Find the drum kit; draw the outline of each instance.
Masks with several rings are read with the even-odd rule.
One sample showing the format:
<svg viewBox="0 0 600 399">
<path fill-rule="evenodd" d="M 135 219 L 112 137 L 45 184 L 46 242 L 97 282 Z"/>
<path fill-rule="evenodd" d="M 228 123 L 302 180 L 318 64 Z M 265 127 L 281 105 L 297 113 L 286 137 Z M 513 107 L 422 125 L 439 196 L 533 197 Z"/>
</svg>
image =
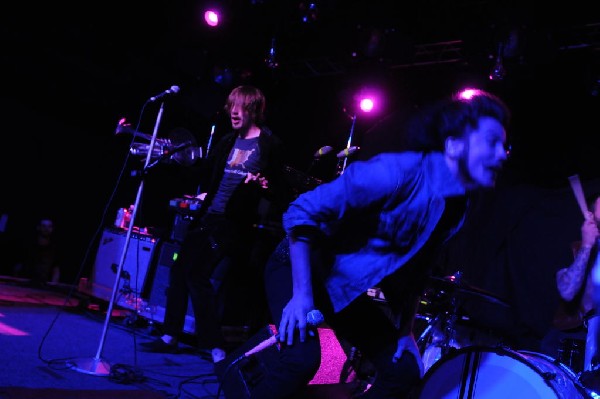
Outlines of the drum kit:
<svg viewBox="0 0 600 399">
<path fill-rule="evenodd" d="M 421 351 L 424 365 L 426 371 L 436 362 L 453 351 L 464 347 L 477 345 L 494 346 L 507 346 L 506 338 L 494 329 L 483 325 L 475 320 L 465 312 L 464 305 L 477 301 L 479 305 L 486 304 L 505 309 L 509 309 L 510 305 L 502 299 L 489 292 L 466 283 L 463 279 L 462 272 L 457 272 L 452 275 L 444 277 L 430 277 L 430 281 L 421 300 L 416 324 L 421 331 L 417 339 L 417 343 Z"/>
<path fill-rule="evenodd" d="M 430 283 L 422 298 L 415 326 L 415 336 L 421 352 L 425 373 L 416 397 L 420 399 L 472 398 L 481 399 L 507 398 L 514 399 L 540 399 L 557 398 L 561 399 L 600 398 L 595 392 L 584 384 L 573 369 L 560 361 L 544 354 L 510 349 L 511 345 L 505 334 L 476 322 L 465 313 L 463 305 L 490 306 L 490 313 L 510 310 L 511 305 L 493 294 L 464 282 L 461 271 L 446 277 L 430 277 Z"/>
</svg>

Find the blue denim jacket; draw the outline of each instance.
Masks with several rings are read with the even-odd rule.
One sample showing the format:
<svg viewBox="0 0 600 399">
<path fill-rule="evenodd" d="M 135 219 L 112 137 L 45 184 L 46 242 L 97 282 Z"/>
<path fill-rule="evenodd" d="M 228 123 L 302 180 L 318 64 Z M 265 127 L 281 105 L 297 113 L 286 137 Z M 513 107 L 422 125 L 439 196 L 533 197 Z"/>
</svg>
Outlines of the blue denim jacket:
<svg viewBox="0 0 600 399">
<path fill-rule="evenodd" d="M 291 203 L 283 218 L 283 227 L 289 236 L 298 228 L 319 229 L 333 244 L 335 258 L 326 278 L 325 284 L 336 312 L 342 309 L 357 297 L 403 266 L 423 247 L 441 218 L 447 197 L 465 195 L 465 188 L 449 170 L 440 152 L 430 153 L 405 152 L 379 154 L 366 161 L 355 161 L 337 178 L 301 195 Z M 447 238 L 453 235 L 464 224 L 464 214 L 458 225 Z"/>
</svg>

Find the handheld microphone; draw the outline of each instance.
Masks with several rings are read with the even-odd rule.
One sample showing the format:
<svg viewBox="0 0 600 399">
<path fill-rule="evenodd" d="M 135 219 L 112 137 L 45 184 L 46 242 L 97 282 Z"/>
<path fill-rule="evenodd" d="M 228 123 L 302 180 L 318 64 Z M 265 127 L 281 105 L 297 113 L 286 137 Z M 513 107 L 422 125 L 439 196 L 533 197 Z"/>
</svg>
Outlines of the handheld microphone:
<svg viewBox="0 0 600 399">
<path fill-rule="evenodd" d="M 275 335 L 263 341 L 248 351 L 244 353 L 243 357 L 248 357 L 257 353 L 267 348 L 280 342 L 279 339 L 279 334 L 275 334 Z M 319 325 L 324 322 L 324 316 L 319 310 L 315 309 L 307 313 L 307 324 L 312 327 L 315 327 Z"/>
<path fill-rule="evenodd" d="M 174 94 L 178 93 L 180 89 L 178 86 L 174 85 L 168 89 L 157 95 L 150 98 L 149 101 L 152 102 L 153 102 L 159 99 L 168 95 Z"/>
</svg>

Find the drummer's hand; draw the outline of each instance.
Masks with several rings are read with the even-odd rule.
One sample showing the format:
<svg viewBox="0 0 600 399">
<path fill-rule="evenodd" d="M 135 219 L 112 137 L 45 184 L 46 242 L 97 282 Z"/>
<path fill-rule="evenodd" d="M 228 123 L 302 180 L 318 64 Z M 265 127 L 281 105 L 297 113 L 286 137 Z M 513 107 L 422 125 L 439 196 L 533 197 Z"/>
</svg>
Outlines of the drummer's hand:
<svg viewBox="0 0 600 399">
<path fill-rule="evenodd" d="M 404 351 L 408 351 L 410 353 L 414 356 L 420 371 L 420 377 L 423 377 L 424 373 L 424 366 L 419 349 L 413 334 L 401 336 L 398 340 L 397 349 L 394 355 L 392 360 L 395 364 L 401 357 Z"/>
<path fill-rule="evenodd" d="M 582 240 L 582 246 L 586 246 L 589 247 L 593 246 L 596 240 L 600 234 L 596 221 L 594 219 L 594 215 L 590 212 L 586 212 L 585 219 L 583 223 L 581 228 Z"/>
</svg>

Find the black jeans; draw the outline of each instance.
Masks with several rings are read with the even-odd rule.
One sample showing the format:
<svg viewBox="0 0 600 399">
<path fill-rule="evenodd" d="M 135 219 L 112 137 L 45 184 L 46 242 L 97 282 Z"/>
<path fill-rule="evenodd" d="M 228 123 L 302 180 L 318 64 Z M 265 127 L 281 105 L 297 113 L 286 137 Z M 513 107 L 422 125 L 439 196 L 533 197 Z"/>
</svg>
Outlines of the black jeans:
<svg viewBox="0 0 600 399">
<path fill-rule="evenodd" d="M 316 306 L 324 313 L 327 325 L 333 329 L 338 339 L 346 340 L 360 351 L 362 355 L 372 363 L 376 372 L 374 383 L 362 397 L 375 399 L 396 398 L 405 398 L 419 381 L 419 369 L 413 355 L 405 353 L 398 362 L 392 363 L 392 357 L 396 350 L 398 335 L 397 330 L 390 319 L 377 303 L 366 295 L 361 296 L 340 312 L 334 313 L 323 289 L 322 281 L 314 281 L 313 286 Z M 276 399 L 291 398 L 308 384 L 318 370 L 321 360 L 320 344 L 317 333 L 315 337 L 309 338 L 302 344 L 297 339 L 292 346 L 282 346 L 278 356 L 279 365 L 270 367 L 269 376 L 258 383 L 251 392 L 251 397 L 257 399 Z M 292 295 L 292 277 L 287 240 L 283 240 L 267 262 L 265 269 L 265 281 L 270 310 L 272 314 L 273 323 L 278 327 L 283 309 Z"/>
<path fill-rule="evenodd" d="M 238 228 L 222 216 L 208 214 L 200 221 L 199 225 L 192 228 L 188 231 L 182 243 L 178 257 L 171 268 L 163 328 L 165 334 L 177 337 L 183 332 L 189 296 L 193 307 L 195 322 L 195 333 L 198 339 L 198 344 L 201 349 L 209 349 L 217 347 L 224 348 L 225 342 L 221 328 L 221 303 L 218 298 L 218 292 L 212 280 L 217 267 L 221 268 L 234 264 L 241 254 L 242 246 Z"/>
</svg>

